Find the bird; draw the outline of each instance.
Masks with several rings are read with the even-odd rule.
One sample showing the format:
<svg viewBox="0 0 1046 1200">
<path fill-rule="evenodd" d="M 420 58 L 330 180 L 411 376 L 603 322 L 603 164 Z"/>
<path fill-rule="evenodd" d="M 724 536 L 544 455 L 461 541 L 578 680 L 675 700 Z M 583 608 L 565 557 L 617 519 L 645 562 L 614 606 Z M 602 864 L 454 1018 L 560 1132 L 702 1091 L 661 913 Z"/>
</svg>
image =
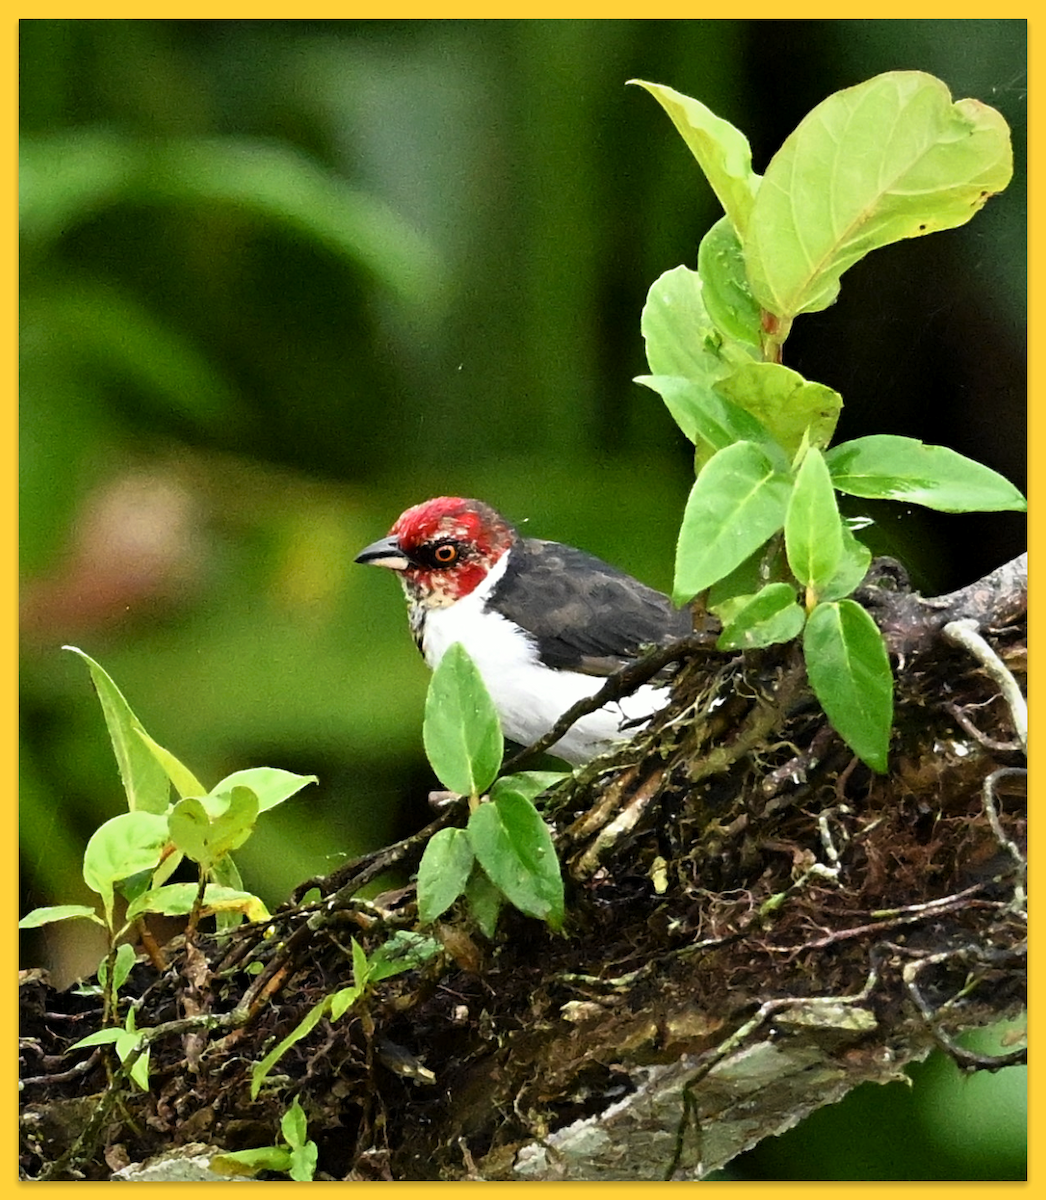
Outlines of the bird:
<svg viewBox="0 0 1046 1200">
<path fill-rule="evenodd" d="M 354 562 L 387 568 L 397 575 L 406 596 L 411 633 L 429 668 L 435 670 L 449 646 L 460 642 L 475 664 L 492 699 L 506 738 L 525 747 L 542 737 L 571 705 L 598 692 L 610 674 L 636 660 L 646 649 L 682 639 L 693 631 L 691 612 L 675 608 L 669 597 L 583 550 L 555 542 L 524 536 L 493 507 L 476 499 L 440 496 L 409 507 L 398 517 L 387 536 L 363 548 Z M 549 749 L 552 754 L 572 765 L 584 764 L 630 738 L 670 698 L 666 687 L 653 682 L 575 722 Z"/>
</svg>

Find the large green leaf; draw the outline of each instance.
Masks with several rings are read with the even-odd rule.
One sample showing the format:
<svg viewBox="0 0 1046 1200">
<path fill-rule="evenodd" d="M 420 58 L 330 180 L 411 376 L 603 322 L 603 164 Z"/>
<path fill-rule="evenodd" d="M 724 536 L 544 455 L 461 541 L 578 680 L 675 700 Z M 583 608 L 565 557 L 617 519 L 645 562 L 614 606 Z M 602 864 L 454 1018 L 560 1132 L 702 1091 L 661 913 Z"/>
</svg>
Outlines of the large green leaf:
<svg viewBox="0 0 1046 1200">
<path fill-rule="evenodd" d="M 734 569 L 783 526 L 792 481 L 777 469 L 764 450 L 752 442 L 737 442 L 715 454 L 700 472 L 688 499 L 678 540 L 673 598 L 677 604 L 683 604 Z"/>
<path fill-rule="evenodd" d="M 75 646 L 67 645 L 62 648 L 77 654 L 87 663 L 102 709 L 130 810 L 161 814 L 166 810 L 170 795 L 170 784 L 166 771 L 143 740 L 144 728 L 111 678 L 100 665 Z"/>
<path fill-rule="evenodd" d="M 893 683 L 889 660 L 881 633 L 866 610 L 852 599 L 817 605 L 808 619 L 803 636 L 804 655 L 810 683 L 831 724 L 857 755 L 875 771 L 885 773 L 893 712 Z"/>
<path fill-rule="evenodd" d="M 468 825 L 468 834 L 476 859 L 486 875 L 513 905 L 526 914 L 545 921 L 555 930 L 561 926 L 564 913 L 564 893 L 559 864 L 548 828 L 530 800 L 512 792 L 503 792 L 497 799 L 479 805 L 471 815 Z"/>
<path fill-rule="evenodd" d="M 913 71 L 892 71 L 830 96 L 807 115 L 770 162 L 752 208 L 744 246 L 752 292 L 762 307 L 786 320 L 800 313 L 823 310 L 837 297 L 840 275 L 871 250 L 903 239 L 962 225 L 1011 180 L 1012 158 L 1008 127 L 999 112 L 975 100 L 952 101 L 946 85 L 929 74 Z"/>
<path fill-rule="evenodd" d="M 502 760 L 504 744 L 498 716 L 480 673 L 462 645 L 454 642 L 444 654 L 431 679 L 426 699 L 423 736 L 426 752 L 433 769 L 445 787 L 459 794 L 476 796 L 488 788 L 496 776 Z"/>
<path fill-rule="evenodd" d="M 947 512 L 1025 510 L 1028 504 L 1017 488 L 997 472 L 946 447 L 925 444 L 916 439 L 892 435 L 874 435 L 843 443 L 831 449 L 826 456 L 834 486 L 843 492 L 860 497 L 904 501 Z"/>
<path fill-rule="evenodd" d="M 752 169 L 751 148 L 745 135 L 724 119 L 718 117 L 703 104 L 666 86 L 633 79 L 628 82 L 641 86 L 658 100 L 692 152 L 735 228 L 743 237 L 753 202 L 759 187 L 759 178 Z"/>
</svg>

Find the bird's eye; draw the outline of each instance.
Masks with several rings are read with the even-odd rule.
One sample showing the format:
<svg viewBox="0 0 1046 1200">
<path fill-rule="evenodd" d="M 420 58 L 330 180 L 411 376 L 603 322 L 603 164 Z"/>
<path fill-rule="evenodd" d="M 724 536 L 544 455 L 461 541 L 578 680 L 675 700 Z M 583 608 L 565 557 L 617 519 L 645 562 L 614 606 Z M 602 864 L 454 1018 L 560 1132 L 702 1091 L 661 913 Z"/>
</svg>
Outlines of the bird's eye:
<svg viewBox="0 0 1046 1200">
<path fill-rule="evenodd" d="M 452 543 L 444 543 L 435 547 L 433 551 L 433 557 L 436 563 L 442 566 L 448 566 L 454 563 L 459 558 L 459 551 L 457 546 Z"/>
</svg>

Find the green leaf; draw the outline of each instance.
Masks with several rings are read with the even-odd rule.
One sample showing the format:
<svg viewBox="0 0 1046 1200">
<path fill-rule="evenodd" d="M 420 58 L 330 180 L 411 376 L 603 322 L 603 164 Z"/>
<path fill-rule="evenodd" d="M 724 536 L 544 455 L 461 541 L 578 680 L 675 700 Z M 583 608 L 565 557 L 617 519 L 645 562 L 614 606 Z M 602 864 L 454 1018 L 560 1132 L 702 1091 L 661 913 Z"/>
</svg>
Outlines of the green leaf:
<svg viewBox="0 0 1046 1200">
<path fill-rule="evenodd" d="M 805 622 L 805 613 L 797 601 L 794 587 L 783 582 L 769 584 L 741 605 L 723 630 L 717 642 L 718 649 L 749 649 L 789 641 L 798 636 Z"/>
<path fill-rule="evenodd" d="M 753 205 L 744 245 L 752 292 L 762 307 L 787 320 L 800 313 L 823 310 L 837 297 L 840 275 L 872 249 L 904 239 L 959 226 L 970 220 L 991 195 L 1005 188 L 1013 172 L 1008 126 L 997 111 L 972 99 L 952 103 L 947 87 L 933 76 L 917 71 L 891 71 L 830 96 L 807 115 L 770 162 Z"/>
<path fill-rule="evenodd" d="M 808 381 L 796 371 L 774 362 L 744 363 L 715 383 L 715 391 L 756 418 L 791 460 L 805 441 L 819 448 L 827 447 L 833 435 L 842 406 L 840 394 L 823 384 Z"/>
<path fill-rule="evenodd" d="M 205 795 L 206 790 L 191 771 L 170 752 L 158 744 L 140 727 L 135 731 L 160 765 L 180 797 Z"/>
<path fill-rule="evenodd" d="M 871 551 L 855 538 L 844 522 L 842 528 L 842 555 L 839 566 L 833 577 L 823 587 L 818 598 L 823 601 L 831 601 L 846 597 L 860 585 L 866 576 L 872 557 Z"/>
<path fill-rule="evenodd" d="M 235 1177 L 253 1176 L 264 1170 L 282 1173 L 287 1173 L 291 1165 L 291 1151 L 283 1147 L 271 1146 L 264 1146 L 240 1151 L 228 1152 L 215 1155 L 209 1161 L 210 1170 L 216 1174 Z"/>
<path fill-rule="evenodd" d="M 331 997 L 327 996 L 314 1005 L 294 1029 L 284 1038 L 262 1059 L 255 1063 L 252 1069 L 250 1094 L 252 1099 L 256 1099 L 261 1086 L 273 1067 L 288 1049 L 298 1041 L 307 1036 L 318 1023 L 330 1010 Z"/>
<path fill-rule="evenodd" d="M 417 880 L 418 917 L 423 925 L 438 919 L 463 892 L 474 862 L 474 855 L 467 831 L 449 827 L 438 831 L 429 839 L 419 866 Z"/>
<path fill-rule="evenodd" d="M 190 797 L 178 801 L 170 811 L 168 819 L 171 839 L 179 849 L 204 868 L 209 868 L 216 861 L 244 843 L 253 831 L 258 814 L 258 798 L 250 788 L 236 785 L 227 795 L 216 795 L 208 798 L 216 805 L 224 804 L 224 811 L 212 816 L 202 799 Z"/>
<path fill-rule="evenodd" d="M 782 527 L 792 483 L 780 473 L 762 448 L 747 440 L 718 451 L 700 472 L 688 499 L 678 540 L 673 600 L 680 606 L 730 572 Z"/>
<path fill-rule="evenodd" d="M 809 616 L 803 637 L 804 653 L 810 683 L 831 724 L 856 754 L 875 771 L 885 774 L 893 715 L 893 682 L 888 655 L 880 631 L 864 608 L 853 600 L 844 599 L 835 602 L 819 604 Z"/>
<path fill-rule="evenodd" d="M 833 578 L 842 558 L 842 523 L 830 475 L 823 456 L 815 447 L 810 447 L 799 467 L 785 517 L 785 545 L 789 564 L 794 575 L 807 589 L 808 596 L 818 597 L 822 588 Z"/>
<path fill-rule="evenodd" d="M 73 904 L 42 907 L 32 910 L 18 922 L 18 929 L 37 928 L 49 923 L 70 919 L 86 918 L 104 926 L 103 922 L 94 909 L 88 906 Z"/>
<path fill-rule="evenodd" d="M 753 202 L 759 187 L 759 177 L 752 170 L 750 145 L 745 135 L 697 101 L 666 86 L 635 79 L 627 81 L 642 87 L 655 97 L 665 110 L 695 157 L 729 218 L 740 235 L 744 236 Z"/>
<path fill-rule="evenodd" d="M 142 1091 L 149 1091 L 149 1085 L 150 1048 L 146 1046 L 138 1056 L 130 1070 L 130 1077 Z M 121 1062 L 125 1062 L 142 1044 L 141 1034 L 134 1032 L 129 1032 L 122 1035 L 115 1043 L 116 1052 Z M 134 1012 L 132 1008 L 130 1015 Z"/>
<path fill-rule="evenodd" d="M 712 226 L 701 240 L 698 252 L 698 273 L 701 279 L 704 305 L 716 328 L 726 337 L 760 348 L 762 342 L 761 309 L 750 292 L 742 245 L 730 219 L 724 216 Z"/>
<path fill-rule="evenodd" d="M 210 792 L 211 796 L 226 793 L 238 786 L 250 788 L 257 796 L 259 813 L 264 812 L 284 802 L 312 783 L 319 783 L 316 775 L 301 775 L 278 768 L 266 767 L 256 767 L 236 771 L 225 778 Z"/>
<path fill-rule="evenodd" d="M 150 751 L 140 735 L 146 732 L 111 678 L 97 662 L 73 645 L 62 647 L 78 655 L 87 663 L 103 712 L 130 810 L 161 814 L 166 810 L 170 793 L 170 785 L 166 772 Z"/>
<path fill-rule="evenodd" d="M 947 512 L 1025 510 L 1028 504 L 1017 488 L 996 472 L 943 446 L 927 445 L 916 439 L 891 435 L 874 435 L 843 443 L 831 449 L 826 457 L 834 486 L 841 491 L 860 497 L 904 501 Z"/>
<path fill-rule="evenodd" d="M 356 984 L 342 989 L 329 996 L 331 1021 L 337 1021 L 349 1010 L 363 994 L 364 988 Z"/>
<path fill-rule="evenodd" d="M 108 1027 L 99 1030 L 80 1039 L 70 1046 L 70 1050 L 106 1044 L 114 1044 L 126 1034 L 124 1029 L 116 1027 Z"/>
<path fill-rule="evenodd" d="M 306 1115 L 297 1097 L 295 1097 L 290 1107 L 283 1115 L 280 1122 L 283 1138 L 292 1149 L 303 1146 L 307 1140 L 307 1120 Z"/>
<path fill-rule="evenodd" d="M 356 987 L 362 990 L 370 982 L 370 964 L 366 954 L 355 938 L 350 938 L 351 947 L 354 983 Z"/>
<path fill-rule="evenodd" d="M 87 885 L 102 897 L 107 916 L 107 924 L 111 926 L 115 884 L 142 871 L 152 870 L 160 860 L 168 840 L 167 818 L 144 810 L 117 815 L 101 825 L 90 838 L 84 853 L 83 876 Z"/>
<path fill-rule="evenodd" d="M 701 279 L 698 273 L 682 265 L 662 274 L 650 288 L 641 316 L 641 328 L 651 375 L 687 378 L 707 392 L 717 380 L 742 363 L 752 361 L 758 352 L 754 348 L 723 337 L 706 310 Z M 670 403 L 670 411 L 691 440 L 696 440 Z"/>
<path fill-rule="evenodd" d="M 459 794 L 477 796 L 490 786 L 496 776 L 502 760 L 504 741 L 496 710 L 478 670 L 461 643 L 454 643 L 446 651 L 431 678 L 426 699 L 423 736 L 426 752 L 433 769 L 445 787 Z"/>
<path fill-rule="evenodd" d="M 373 983 L 412 970 L 418 969 L 441 952 L 443 946 L 437 940 L 412 930 L 397 930 L 388 940 L 376 948 L 369 958 L 368 980 Z"/>
<path fill-rule="evenodd" d="M 634 381 L 652 389 L 660 395 L 683 433 L 698 447 L 697 464 L 699 469 L 718 451 L 738 441 L 751 441 L 762 445 L 772 455 L 773 438 L 765 426 L 741 406 L 696 381 L 678 376 L 638 376 Z"/>
<path fill-rule="evenodd" d="M 294 1147 L 291 1151 L 289 1166 L 287 1172 L 292 1180 L 301 1182 L 313 1181 L 314 1175 L 318 1160 L 318 1148 L 316 1143 L 310 1140 L 299 1146 Z"/>
<path fill-rule="evenodd" d="M 504 898 L 502 894 L 485 873 L 477 862 L 466 885 L 465 894 L 470 914 L 485 937 L 493 939 Z"/>
<path fill-rule="evenodd" d="M 118 993 L 127 979 L 136 961 L 136 956 L 134 948 L 131 944 L 125 942 L 118 947 L 115 958 L 113 974 L 113 994 Z M 133 1007 L 129 1014 L 134 1012 Z"/>
<path fill-rule="evenodd" d="M 558 771 L 535 771 L 520 772 L 497 779 L 490 790 L 490 799 L 495 799 L 505 791 L 512 791 L 530 800 L 534 799 L 563 780 L 570 777 L 570 773 Z"/>
<path fill-rule="evenodd" d="M 171 916 L 185 915 L 191 911 L 198 892 L 198 885 L 193 883 L 167 885 L 151 889 L 135 899 L 128 907 L 127 916 L 128 921 L 144 912 L 154 912 Z M 251 921 L 267 920 L 270 914 L 262 901 L 252 893 L 215 884 L 208 884 L 204 892 L 202 904 L 204 913 L 234 912 L 244 915 Z"/>
<path fill-rule="evenodd" d="M 491 881 L 515 907 L 526 914 L 545 921 L 555 930 L 561 927 L 564 914 L 564 893 L 559 864 L 548 828 L 530 800 L 508 790 L 497 799 L 478 805 L 468 821 L 468 834 L 476 859 Z"/>
</svg>

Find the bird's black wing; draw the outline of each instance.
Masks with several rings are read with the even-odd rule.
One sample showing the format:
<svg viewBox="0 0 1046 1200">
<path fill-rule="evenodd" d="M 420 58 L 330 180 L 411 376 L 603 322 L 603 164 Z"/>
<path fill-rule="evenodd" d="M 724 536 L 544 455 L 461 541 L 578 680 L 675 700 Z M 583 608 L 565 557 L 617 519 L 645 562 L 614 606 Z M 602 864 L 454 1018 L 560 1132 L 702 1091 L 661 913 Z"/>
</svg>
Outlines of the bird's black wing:
<svg viewBox="0 0 1046 1200">
<path fill-rule="evenodd" d="M 497 610 L 532 634 L 544 665 L 595 675 L 609 675 L 636 657 L 644 646 L 664 644 L 692 633 L 691 613 L 674 608 L 668 597 L 593 556 L 569 546 L 536 539 L 522 539 L 513 546 L 506 572 L 488 599 Z"/>
</svg>

